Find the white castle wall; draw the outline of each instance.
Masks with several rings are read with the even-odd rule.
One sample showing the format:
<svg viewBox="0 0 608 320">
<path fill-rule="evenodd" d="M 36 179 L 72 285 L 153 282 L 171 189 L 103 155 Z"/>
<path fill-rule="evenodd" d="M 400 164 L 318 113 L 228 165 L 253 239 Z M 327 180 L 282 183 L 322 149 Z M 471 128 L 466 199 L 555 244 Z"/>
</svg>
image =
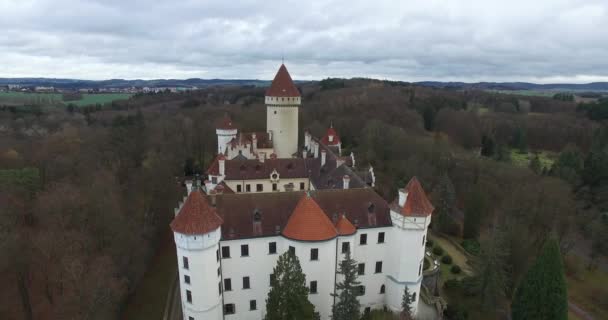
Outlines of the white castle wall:
<svg viewBox="0 0 608 320">
<path fill-rule="evenodd" d="M 223 308 L 218 286 L 220 281 L 220 277 L 217 272 L 220 265 L 216 255 L 221 234 L 220 227 L 216 230 L 204 235 L 185 235 L 178 233 L 174 233 L 174 239 L 176 244 L 179 276 L 179 282 L 183 313 L 186 320 L 192 317 L 195 319 L 221 319 Z M 192 298 L 191 304 L 187 300 L 187 290 L 190 290 Z M 184 268 L 183 257 L 187 257 L 188 261 L 188 269 Z M 190 276 L 190 284 L 185 283 L 185 276 Z"/>
<path fill-rule="evenodd" d="M 218 141 L 218 147 L 217 154 L 222 153 L 226 151 L 226 146 L 232 139 L 236 137 L 237 133 L 237 129 L 232 129 L 228 130 L 222 129 L 216 129 L 216 133 Z"/>
</svg>

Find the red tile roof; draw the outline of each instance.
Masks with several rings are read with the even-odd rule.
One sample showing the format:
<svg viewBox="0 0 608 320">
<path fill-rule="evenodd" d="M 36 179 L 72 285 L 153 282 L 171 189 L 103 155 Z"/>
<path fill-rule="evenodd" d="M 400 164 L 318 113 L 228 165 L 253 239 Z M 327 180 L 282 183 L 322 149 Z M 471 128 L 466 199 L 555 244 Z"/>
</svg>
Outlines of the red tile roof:
<svg viewBox="0 0 608 320">
<path fill-rule="evenodd" d="M 225 114 L 223 118 L 217 121 L 216 125 L 216 129 L 227 130 L 237 129 L 235 125 L 228 114 Z"/>
<path fill-rule="evenodd" d="M 327 133 L 321 140 L 321 143 L 328 146 L 332 146 L 340 144 L 340 138 L 337 133 L 333 127 L 329 127 L 331 128 L 328 128 Z M 329 136 L 330 136 L 333 135 L 333 141 L 330 142 L 329 140 Z"/>
<path fill-rule="evenodd" d="M 204 234 L 214 230 L 223 224 L 223 220 L 217 213 L 215 208 L 210 205 L 205 195 L 199 190 L 195 190 L 190 193 L 178 214 L 173 220 L 170 225 L 171 229 L 175 232 L 191 235 L 198 234 Z"/>
<path fill-rule="evenodd" d="M 307 194 L 302 196 L 291 215 L 282 233 L 285 237 L 296 240 L 307 241 L 319 241 L 331 239 L 337 236 L 337 231 L 325 212 L 321 209 L 315 200 Z"/>
<path fill-rule="evenodd" d="M 431 215 L 434 209 L 433 205 L 429 201 L 420 183 L 416 177 L 413 177 L 408 183 L 405 189 L 407 196 L 406 201 L 401 211 L 403 215 Z"/>
<path fill-rule="evenodd" d="M 351 235 L 355 233 L 356 231 L 356 227 L 348 220 L 344 214 L 342 214 L 336 224 L 336 228 L 338 232 L 339 235 Z"/>
<path fill-rule="evenodd" d="M 296 87 L 291 77 L 284 64 L 282 64 L 279 69 L 275 77 L 270 86 L 267 90 L 265 96 L 283 97 L 300 97 L 300 93 Z"/>
</svg>

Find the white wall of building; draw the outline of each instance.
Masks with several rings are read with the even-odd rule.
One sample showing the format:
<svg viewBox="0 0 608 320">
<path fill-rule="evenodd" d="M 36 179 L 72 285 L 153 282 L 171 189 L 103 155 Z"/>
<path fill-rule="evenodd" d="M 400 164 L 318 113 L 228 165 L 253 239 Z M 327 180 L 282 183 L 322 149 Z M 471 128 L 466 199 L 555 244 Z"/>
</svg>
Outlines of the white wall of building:
<svg viewBox="0 0 608 320">
<path fill-rule="evenodd" d="M 228 130 L 222 129 L 216 129 L 216 133 L 218 141 L 218 149 L 217 153 L 224 153 L 226 150 L 226 145 L 234 138 L 236 138 L 237 133 L 237 129 L 232 129 Z"/>
<path fill-rule="evenodd" d="M 244 193 L 278 192 L 282 192 L 286 191 L 286 185 L 293 184 L 293 191 L 308 190 L 309 182 L 309 178 L 302 178 L 284 179 L 282 178 L 276 182 L 269 179 L 234 180 L 223 180 L 233 191 L 237 192 L 239 184 L 241 187 L 241 192 Z M 273 184 L 276 183 L 277 187 L 277 191 L 273 191 Z M 261 185 L 262 191 L 257 191 L 258 185 Z M 247 186 L 248 184 L 251 191 L 247 192 Z M 300 188 L 302 183 L 304 187 L 303 189 Z"/>
<path fill-rule="evenodd" d="M 221 319 L 223 311 L 222 301 L 218 285 L 220 281 L 220 276 L 217 271 L 220 265 L 216 255 L 221 234 L 221 228 L 217 228 L 216 230 L 204 235 L 186 235 L 178 233 L 174 233 L 174 238 L 177 250 L 177 258 L 179 277 L 179 283 L 184 319 L 187 320 L 191 317 L 195 319 Z M 187 297 L 187 291 L 191 292 L 192 302 L 188 302 Z M 190 281 L 189 285 L 185 280 L 185 276 L 189 276 Z M 184 256 L 188 261 L 187 269 L 184 263 Z"/>
</svg>

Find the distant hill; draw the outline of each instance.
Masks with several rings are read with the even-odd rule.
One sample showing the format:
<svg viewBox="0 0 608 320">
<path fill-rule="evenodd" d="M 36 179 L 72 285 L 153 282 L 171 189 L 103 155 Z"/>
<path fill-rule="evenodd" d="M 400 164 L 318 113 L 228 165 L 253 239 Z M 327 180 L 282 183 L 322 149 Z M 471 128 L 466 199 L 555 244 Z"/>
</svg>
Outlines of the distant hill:
<svg viewBox="0 0 608 320">
<path fill-rule="evenodd" d="M 203 79 L 195 78 L 182 80 L 178 79 L 166 79 L 144 80 L 139 79 L 133 80 L 115 79 L 95 81 L 91 80 L 67 79 L 41 78 L 0 78 L 0 85 L 19 85 L 28 87 L 33 86 L 52 86 L 56 88 L 67 89 L 75 89 L 90 88 L 94 89 L 109 88 L 149 87 L 153 88 L 164 87 L 182 87 L 186 88 L 215 86 L 220 85 L 240 85 L 265 86 L 269 85 L 270 81 L 260 80 L 236 79 Z"/>
<path fill-rule="evenodd" d="M 147 87 L 153 88 L 164 87 L 181 87 L 185 88 L 230 85 L 246 86 L 245 85 L 264 87 L 270 84 L 270 80 L 246 79 L 202 79 L 198 78 L 184 79 L 163 79 L 145 80 L 137 79 L 133 80 L 113 79 L 96 81 L 92 80 L 66 79 L 42 78 L 0 78 L 0 86 L 5 85 L 14 84 L 24 86 L 51 86 L 63 89 L 76 89 L 89 88 L 93 89 L 110 88 Z M 454 82 L 422 81 L 413 84 L 423 86 L 450 89 L 506 90 L 527 90 L 550 91 L 608 91 L 608 82 L 598 82 L 583 84 L 540 84 L 521 82 L 480 82 L 476 83 Z M 313 81 L 295 81 L 300 83 Z"/>
<path fill-rule="evenodd" d="M 417 82 L 416 85 L 450 89 L 468 89 L 491 90 L 527 90 L 550 91 L 608 91 L 608 82 L 598 82 L 583 84 L 540 84 L 521 82 L 480 82 L 476 83 L 454 82 L 445 82 L 426 81 L 422 82 Z"/>
</svg>

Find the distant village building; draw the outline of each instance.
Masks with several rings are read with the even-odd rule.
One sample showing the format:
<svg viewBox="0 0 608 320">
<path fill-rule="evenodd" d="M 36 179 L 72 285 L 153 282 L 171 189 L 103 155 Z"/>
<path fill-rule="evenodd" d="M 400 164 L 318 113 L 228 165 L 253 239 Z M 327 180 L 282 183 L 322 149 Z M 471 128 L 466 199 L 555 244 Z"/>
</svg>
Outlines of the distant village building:
<svg viewBox="0 0 608 320">
<path fill-rule="evenodd" d="M 175 217 L 171 224 L 177 249 L 179 282 L 184 320 L 263 319 L 266 312 L 265 305 L 273 270 L 279 255 L 291 249 L 298 256 L 310 291 L 309 298 L 323 319 L 330 319 L 336 283 L 342 280 L 337 271 L 337 265 L 349 251 L 358 264 L 361 312 L 385 308 L 399 312 L 405 285 L 413 295 L 412 310 L 416 313 L 419 299 L 427 230 L 434 210 L 418 180 L 413 177 L 390 204 L 374 191 L 375 179 L 373 168 L 358 168 L 354 154 L 342 155 L 342 144 L 337 130 L 331 124 L 323 138 L 316 138 L 305 130 L 303 147 L 298 147 L 298 117 L 301 97 L 285 66 L 281 66 L 266 94 L 267 129 L 262 132 L 239 132 L 237 125 L 226 115 L 217 122 L 218 154 L 209 167 L 205 181 L 194 179 L 186 182 L 187 195 L 175 210 Z"/>
</svg>

